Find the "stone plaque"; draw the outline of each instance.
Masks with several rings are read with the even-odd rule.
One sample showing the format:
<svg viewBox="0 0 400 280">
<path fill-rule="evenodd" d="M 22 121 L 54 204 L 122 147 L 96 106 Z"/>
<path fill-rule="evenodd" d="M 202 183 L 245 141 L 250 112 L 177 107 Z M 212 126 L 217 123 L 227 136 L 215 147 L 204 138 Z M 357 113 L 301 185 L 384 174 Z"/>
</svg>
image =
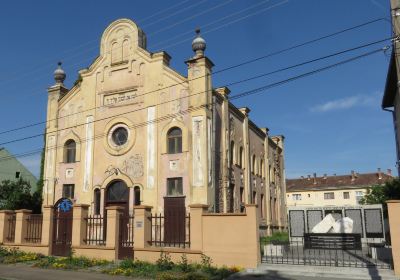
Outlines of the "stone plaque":
<svg viewBox="0 0 400 280">
<path fill-rule="evenodd" d="M 171 171 L 178 171 L 179 169 L 179 160 L 171 160 L 169 163 L 169 167 Z"/>
<path fill-rule="evenodd" d="M 137 93 L 136 91 L 131 91 L 127 92 L 117 93 L 108 94 L 103 96 L 103 105 L 106 106 L 112 106 L 130 104 L 135 102 L 136 101 Z"/>
<path fill-rule="evenodd" d="M 142 228 L 143 226 L 143 221 L 136 221 L 136 223 L 135 227 L 138 228 Z"/>
<path fill-rule="evenodd" d="M 73 178 L 74 176 L 74 169 L 72 168 L 68 168 L 70 169 L 66 169 L 65 174 L 65 178 Z"/>
</svg>

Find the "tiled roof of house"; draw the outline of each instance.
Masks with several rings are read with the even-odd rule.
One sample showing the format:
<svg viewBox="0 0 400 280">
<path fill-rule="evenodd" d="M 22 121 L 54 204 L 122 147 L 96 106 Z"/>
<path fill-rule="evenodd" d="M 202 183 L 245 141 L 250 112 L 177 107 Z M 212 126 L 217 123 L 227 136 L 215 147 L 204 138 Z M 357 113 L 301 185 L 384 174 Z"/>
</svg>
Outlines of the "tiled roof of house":
<svg viewBox="0 0 400 280">
<path fill-rule="evenodd" d="M 359 174 L 352 171 L 351 174 L 345 175 L 338 175 L 317 177 L 314 172 L 314 176 L 303 177 L 298 179 L 286 179 L 286 188 L 287 192 L 301 191 L 314 190 L 331 190 L 349 188 L 362 188 L 374 185 L 384 184 L 386 182 L 394 178 L 391 174 L 390 170 L 386 173 L 381 172 L 378 168 L 378 172 L 370 173 Z"/>
</svg>

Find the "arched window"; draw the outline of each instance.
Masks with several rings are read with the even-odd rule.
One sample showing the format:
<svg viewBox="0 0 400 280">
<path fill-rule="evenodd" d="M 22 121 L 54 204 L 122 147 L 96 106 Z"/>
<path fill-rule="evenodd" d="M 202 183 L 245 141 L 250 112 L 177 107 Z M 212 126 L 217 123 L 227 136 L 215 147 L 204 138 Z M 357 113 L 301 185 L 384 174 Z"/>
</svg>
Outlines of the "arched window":
<svg viewBox="0 0 400 280">
<path fill-rule="evenodd" d="M 182 131 L 181 129 L 177 127 L 173 127 L 168 131 L 167 138 L 167 143 L 168 153 L 171 154 L 181 153 L 182 151 Z"/>
<path fill-rule="evenodd" d="M 234 141 L 231 141 L 230 150 L 230 161 L 231 167 L 235 162 L 235 146 Z"/>
<path fill-rule="evenodd" d="M 264 163 L 262 159 L 260 162 L 260 173 L 261 177 L 264 177 Z"/>
<path fill-rule="evenodd" d="M 76 142 L 73 140 L 71 139 L 67 141 L 64 146 L 64 162 L 68 163 L 72 163 L 76 161 Z"/>
<path fill-rule="evenodd" d="M 134 205 L 136 205 L 136 206 L 141 204 L 140 189 L 137 185 L 135 188 L 134 186 Z"/>
<path fill-rule="evenodd" d="M 119 202 L 127 202 L 129 197 L 129 191 L 126 185 L 123 181 L 117 180 L 118 181 L 114 181 L 108 186 L 107 191 L 107 203 L 112 202 L 110 203 Z"/>
<path fill-rule="evenodd" d="M 95 189 L 94 192 L 94 214 L 96 215 L 100 215 L 100 208 L 101 198 L 101 194 L 100 189 Z"/>
<path fill-rule="evenodd" d="M 240 147 L 239 156 L 239 161 L 240 167 L 242 167 L 243 169 L 244 164 L 243 160 L 244 158 L 244 154 L 243 147 Z"/>
</svg>

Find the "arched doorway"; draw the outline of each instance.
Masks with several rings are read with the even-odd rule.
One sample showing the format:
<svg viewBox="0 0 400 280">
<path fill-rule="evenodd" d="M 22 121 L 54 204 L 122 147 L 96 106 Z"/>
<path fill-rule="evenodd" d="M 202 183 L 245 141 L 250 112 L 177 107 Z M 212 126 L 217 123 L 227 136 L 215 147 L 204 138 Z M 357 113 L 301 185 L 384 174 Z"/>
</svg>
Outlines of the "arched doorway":
<svg viewBox="0 0 400 280">
<path fill-rule="evenodd" d="M 124 207 L 124 214 L 128 214 L 129 205 L 129 190 L 125 182 L 121 180 L 114 180 L 107 186 L 105 200 L 105 207 L 112 206 L 119 206 Z"/>
<path fill-rule="evenodd" d="M 71 200 L 67 198 L 60 198 L 54 206 L 53 227 L 53 234 L 52 255 L 59 256 L 66 256 L 70 255 L 71 251 L 72 233 L 73 209 L 73 204 Z"/>
</svg>

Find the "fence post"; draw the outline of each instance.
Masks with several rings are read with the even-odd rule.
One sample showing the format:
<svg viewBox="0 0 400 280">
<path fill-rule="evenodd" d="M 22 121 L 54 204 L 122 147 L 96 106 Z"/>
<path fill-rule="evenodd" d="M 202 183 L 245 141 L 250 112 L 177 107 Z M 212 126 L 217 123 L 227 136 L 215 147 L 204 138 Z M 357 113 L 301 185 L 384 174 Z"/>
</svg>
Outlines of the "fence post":
<svg viewBox="0 0 400 280">
<path fill-rule="evenodd" d="M 119 227 L 120 219 L 120 215 L 124 209 L 123 207 L 119 206 L 110 206 L 106 208 L 106 247 L 110 248 L 114 248 L 115 252 L 115 259 L 118 259 L 119 241 L 119 236 L 120 236 L 119 232 L 120 226 Z"/>
<path fill-rule="evenodd" d="M 150 219 L 152 206 L 139 205 L 141 206 L 134 206 L 134 248 L 142 248 L 149 247 L 150 245 L 152 231 L 151 226 L 151 221 Z"/>
<path fill-rule="evenodd" d="M 33 211 L 25 209 L 15 210 L 16 215 L 15 234 L 15 244 L 20 244 L 25 243 L 25 239 L 27 231 L 27 219 L 30 214 Z"/>
<path fill-rule="evenodd" d="M 190 211 L 190 248 L 193 250 L 197 250 L 202 251 L 203 249 L 203 224 L 202 215 L 207 211 L 208 207 L 208 205 L 200 204 L 191 204 L 193 205 L 189 205 Z"/>
<path fill-rule="evenodd" d="M 73 206 L 73 212 L 72 231 L 72 235 L 71 246 L 74 247 L 78 247 L 82 245 L 86 236 L 87 225 L 85 220 L 88 216 L 88 211 L 89 205 L 85 204 L 78 204 Z"/>
<path fill-rule="evenodd" d="M 253 246 L 249 246 L 248 250 L 253 251 L 253 255 L 256 256 L 255 262 L 255 268 L 261 261 L 260 241 L 259 226 L 260 222 L 259 217 L 259 215 L 256 204 L 247 204 L 246 206 L 245 204 L 246 211 L 248 230 L 250 231 L 254 231 L 252 240 L 254 240 Z"/>
<path fill-rule="evenodd" d="M 11 210 L 0 210 L 0 244 L 4 243 L 6 240 L 9 227 L 9 223 L 8 222 L 9 216 L 13 214 L 15 212 Z"/>
<path fill-rule="evenodd" d="M 41 245 L 48 246 L 48 252 L 49 256 L 52 251 L 53 233 L 53 225 L 54 213 L 53 209 L 54 209 L 52 205 L 47 205 L 49 206 L 43 206 L 42 212 L 43 212 L 42 224 L 42 228 Z"/>
<path fill-rule="evenodd" d="M 400 200 L 389 200 L 385 202 L 387 202 L 388 210 L 388 219 L 389 223 L 391 240 L 393 261 L 394 271 L 396 276 L 400 276 L 400 214 L 399 216 L 400 210 Z"/>
</svg>

